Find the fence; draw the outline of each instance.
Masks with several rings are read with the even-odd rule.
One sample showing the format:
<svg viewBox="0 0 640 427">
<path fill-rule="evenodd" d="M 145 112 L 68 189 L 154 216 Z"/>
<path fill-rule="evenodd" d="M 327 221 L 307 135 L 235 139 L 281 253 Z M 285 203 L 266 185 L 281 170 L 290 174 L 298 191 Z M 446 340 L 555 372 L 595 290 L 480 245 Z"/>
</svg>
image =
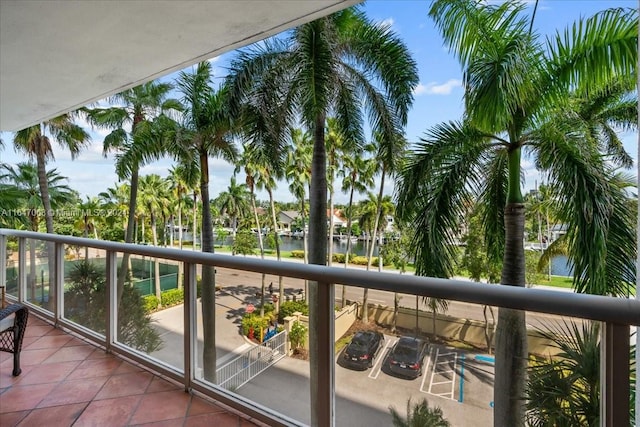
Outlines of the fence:
<svg viewBox="0 0 640 427">
<path fill-rule="evenodd" d="M 217 369 L 217 373 L 218 385 L 228 390 L 234 391 L 267 369 L 285 356 L 285 348 L 287 340 L 287 336 L 286 331 L 282 331 L 260 345 L 254 346 L 239 356 Z"/>
</svg>

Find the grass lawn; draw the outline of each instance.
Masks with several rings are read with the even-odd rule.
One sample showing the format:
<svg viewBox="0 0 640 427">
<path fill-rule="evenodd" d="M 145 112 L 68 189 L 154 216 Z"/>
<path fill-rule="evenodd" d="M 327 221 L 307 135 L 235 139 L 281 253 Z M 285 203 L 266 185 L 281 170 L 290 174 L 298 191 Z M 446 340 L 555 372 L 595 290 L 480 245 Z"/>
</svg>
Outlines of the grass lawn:
<svg viewBox="0 0 640 427">
<path fill-rule="evenodd" d="M 541 279 L 539 285 L 549 286 L 563 288 L 572 288 L 573 278 L 565 276 L 553 276 L 555 275 L 550 276 L 550 280 L 547 280 L 548 276 L 544 275 Z"/>
</svg>

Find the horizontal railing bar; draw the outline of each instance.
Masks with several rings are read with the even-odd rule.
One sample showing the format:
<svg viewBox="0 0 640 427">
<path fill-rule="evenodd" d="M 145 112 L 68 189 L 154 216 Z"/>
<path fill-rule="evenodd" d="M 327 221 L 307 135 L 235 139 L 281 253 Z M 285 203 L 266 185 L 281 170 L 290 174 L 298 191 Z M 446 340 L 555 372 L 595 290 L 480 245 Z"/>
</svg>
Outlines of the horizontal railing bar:
<svg viewBox="0 0 640 427">
<path fill-rule="evenodd" d="M 623 324 L 640 326 L 640 300 L 609 297 L 512 286 L 490 285 L 457 280 L 385 273 L 355 269 L 349 269 L 291 262 L 286 262 L 182 250 L 138 245 L 51 234 L 5 229 L 0 229 L 1 235 L 29 238 L 115 251 L 187 262 L 290 277 L 328 283 L 340 284 L 379 290 L 440 298 L 479 304 L 497 306 Z"/>
</svg>

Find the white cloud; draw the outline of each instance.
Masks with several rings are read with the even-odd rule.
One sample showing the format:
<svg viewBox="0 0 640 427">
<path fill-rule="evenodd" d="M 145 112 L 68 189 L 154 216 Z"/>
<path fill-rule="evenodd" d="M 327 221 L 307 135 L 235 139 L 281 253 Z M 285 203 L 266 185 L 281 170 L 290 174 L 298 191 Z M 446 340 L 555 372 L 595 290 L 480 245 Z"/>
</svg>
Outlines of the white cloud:
<svg viewBox="0 0 640 427">
<path fill-rule="evenodd" d="M 207 60 L 207 61 L 211 63 L 212 64 L 218 62 L 220 58 L 220 56 L 216 56 L 214 57 Z"/>
<path fill-rule="evenodd" d="M 458 87 L 462 87 L 462 81 L 457 79 L 449 79 L 446 83 L 439 84 L 436 82 L 431 82 L 425 85 L 419 83 L 414 90 L 413 93 L 417 96 L 425 94 L 428 95 L 447 95 L 451 93 L 453 89 Z"/>
<path fill-rule="evenodd" d="M 395 22 L 393 18 L 391 17 L 384 19 L 381 23 L 382 26 L 389 27 L 393 26 L 394 22 Z"/>
</svg>

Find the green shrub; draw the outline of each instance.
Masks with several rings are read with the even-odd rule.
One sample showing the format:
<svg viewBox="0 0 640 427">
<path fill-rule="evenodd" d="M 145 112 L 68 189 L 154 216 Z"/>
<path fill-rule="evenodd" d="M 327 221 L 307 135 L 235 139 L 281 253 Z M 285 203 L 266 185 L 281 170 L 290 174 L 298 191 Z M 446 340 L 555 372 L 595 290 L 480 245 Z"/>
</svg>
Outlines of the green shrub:
<svg viewBox="0 0 640 427">
<path fill-rule="evenodd" d="M 271 314 L 271 318 L 272 317 L 274 318 L 276 317 L 272 315 L 275 311 L 275 305 L 272 303 L 265 303 L 264 309 L 265 317 L 267 314 Z M 260 307 L 259 305 L 256 307 L 256 311 L 259 312 L 260 312 Z"/>
<path fill-rule="evenodd" d="M 242 319 L 241 323 L 243 332 L 244 335 L 250 337 L 250 332 L 253 331 L 255 338 L 259 339 L 261 329 L 265 330 L 269 325 L 271 318 L 270 316 L 260 317 L 259 314 L 254 313 L 250 313 L 245 315 Z"/>
<path fill-rule="evenodd" d="M 154 311 L 158 308 L 158 300 L 156 296 L 154 295 L 147 295 L 141 298 L 143 299 L 144 312 L 148 314 Z"/>
<path fill-rule="evenodd" d="M 308 305 L 307 305 L 306 301 L 286 301 L 280 305 L 280 310 L 278 314 L 278 320 L 280 323 L 284 322 L 284 318 L 290 316 L 295 312 L 300 312 L 304 315 L 308 315 L 309 311 Z"/>
<path fill-rule="evenodd" d="M 291 251 L 291 257 L 296 258 L 304 259 L 304 250 L 295 250 Z"/>
<path fill-rule="evenodd" d="M 341 253 L 334 253 L 332 257 L 332 262 L 339 263 L 344 263 L 346 258 L 345 254 Z"/>
<path fill-rule="evenodd" d="M 297 321 L 293 323 L 289 337 L 292 346 L 294 350 L 304 346 L 306 341 L 307 327 L 300 322 Z"/>
<path fill-rule="evenodd" d="M 184 289 L 171 289 L 161 293 L 161 302 L 163 307 L 170 306 L 180 304 L 184 302 Z"/>
<path fill-rule="evenodd" d="M 357 265 L 367 265 L 368 261 L 368 258 L 363 256 L 356 256 L 352 258 L 350 258 L 350 263 Z"/>
</svg>

